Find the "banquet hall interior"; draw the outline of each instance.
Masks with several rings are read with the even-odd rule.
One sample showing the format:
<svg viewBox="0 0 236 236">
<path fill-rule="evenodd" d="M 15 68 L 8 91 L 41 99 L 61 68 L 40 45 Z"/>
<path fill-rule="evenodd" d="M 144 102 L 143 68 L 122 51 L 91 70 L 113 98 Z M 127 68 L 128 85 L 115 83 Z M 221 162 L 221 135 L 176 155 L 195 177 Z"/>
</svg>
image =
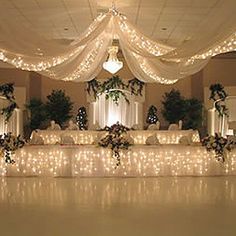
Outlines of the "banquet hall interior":
<svg viewBox="0 0 236 236">
<path fill-rule="evenodd" d="M 236 235 L 236 78 L 236 0 L 0 0 L 0 197 L 0 235 L 11 236 L 60 236 L 64 235 L 103 236 L 144 236 L 186 236 L 232 236 Z"/>
</svg>

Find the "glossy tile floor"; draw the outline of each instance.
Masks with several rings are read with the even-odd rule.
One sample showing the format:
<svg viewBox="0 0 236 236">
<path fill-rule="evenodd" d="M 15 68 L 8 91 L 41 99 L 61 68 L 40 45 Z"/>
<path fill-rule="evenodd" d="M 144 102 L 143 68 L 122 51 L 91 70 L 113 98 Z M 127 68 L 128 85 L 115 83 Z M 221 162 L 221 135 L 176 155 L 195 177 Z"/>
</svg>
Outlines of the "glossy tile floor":
<svg viewBox="0 0 236 236">
<path fill-rule="evenodd" d="M 236 236 L 236 177 L 221 177 L 195 178 L 187 177 L 171 178 L 163 177 L 161 178 L 119 178 L 115 179 L 109 178 L 85 178 L 81 179 L 65 178 L 0 178 L 0 235 L 29 236 L 80 236 L 117 236 L 155 236 L 196 236 Z"/>
</svg>

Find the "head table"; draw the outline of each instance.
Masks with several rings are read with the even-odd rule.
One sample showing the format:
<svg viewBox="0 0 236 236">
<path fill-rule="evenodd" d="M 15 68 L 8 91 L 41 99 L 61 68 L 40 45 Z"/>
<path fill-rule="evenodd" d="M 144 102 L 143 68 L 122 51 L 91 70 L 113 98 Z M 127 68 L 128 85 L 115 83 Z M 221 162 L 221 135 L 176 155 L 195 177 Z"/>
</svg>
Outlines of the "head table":
<svg viewBox="0 0 236 236">
<path fill-rule="evenodd" d="M 93 145 L 27 145 L 21 149 L 17 150 L 14 156 L 15 164 L 13 165 L 6 164 L 2 157 L 0 161 L 0 174 L 3 176 L 52 176 L 56 177 L 60 176 L 83 177 L 116 177 L 114 176 L 124 177 L 128 176 L 132 177 L 155 176 L 203 176 L 226 175 L 236 175 L 236 149 L 229 153 L 226 162 L 223 164 L 216 161 L 212 152 L 207 152 L 205 148 L 196 144 L 194 146 L 188 145 L 182 145 L 170 144 L 168 145 L 155 145 L 151 146 L 145 145 L 137 145 L 130 147 L 130 150 L 121 150 L 121 165 L 115 168 L 115 161 L 112 157 L 110 149 L 98 147 Z"/>
<path fill-rule="evenodd" d="M 31 139 L 33 139 L 35 135 L 39 135 L 43 140 L 45 144 L 55 144 L 60 143 L 62 136 L 68 136 L 73 138 L 75 144 L 93 144 L 96 139 L 100 136 L 106 134 L 106 131 L 101 131 L 83 130 L 85 131 L 77 130 L 38 130 L 32 132 Z M 196 130 L 175 130 L 171 131 L 165 130 L 139 130 L 135 131 L 127 131 L 134 140 L 134 144 L 145 144 L 146 139 L 150 136 L 156 135 L 158 139 L 161 144 L 175 144 L 179 143 L 179 139 L 184 136 L 187 136 L 191 138 L 193 142 L 200 142 L 199 132 Z"/>
</svg>

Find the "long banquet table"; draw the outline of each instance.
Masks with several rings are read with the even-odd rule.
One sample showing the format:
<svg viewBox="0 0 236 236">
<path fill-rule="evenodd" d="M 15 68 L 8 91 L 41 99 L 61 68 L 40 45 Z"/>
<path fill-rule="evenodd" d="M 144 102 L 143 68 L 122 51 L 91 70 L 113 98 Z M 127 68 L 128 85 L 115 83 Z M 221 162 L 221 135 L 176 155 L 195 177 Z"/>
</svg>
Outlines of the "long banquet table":
<svg viewBox="0 0 236 236">
<path fill-rule="evenodd" d="M 46 145 L 40 146 L 34 145 L 30 145 L 18 150 L 13 158 L 17 162 L 13 165 L 6 165 L 2 157 L 0 164 L 0 174 L 3 176 L 52 176 L 95 177 L 99 176 L 106 177 L 118 176 L 122 177 L 131 176 L 135 177 L 144 176 L 203 176 L 226 175 L 236 175 L 236 149 L 229 153 L 226 163 L 222 164 L 216 161 L 212 152 L 207 152 L 205 148 L 199 145 L 189 146 L 171 144 L 169 145 L 157 145 L 153 146 L 141 145 L 132 146 L 129 150 L 121 151 L 121 166 L 115 169 L 115 161 L 111 156 L 111 150 L 91 145 Z"/>
<path fill-rule="evenodd" d="M 88 130 L 82 131 L 78 130 L 69 131 L 71 130 L 61 130 L 57 131 L 43 130 L 39 130 L 37 131 L 33 131 L 31 138 L 33 138 L 36 134 L 40 136 L 43 140 L 45 144 L 55 144 L 60 143 L 62 136 L 68 136 L 73 138 L 75 144 L 93 144 L 95 140 L 96 140 L 98 136 L 107 133 L 104 131 L 94 131 Z M 145 144 L 146 138 L 152 135 L 156 135 L 158 139 L 161 144 L 177 144 L 180 138 L 184 136 L 190 136 L 193 142 L 199 142 L 200 140 L 199 134 L 197 130 L 178 130 L 174 131 L 162 130 L 140 130 L 138 131 L 129 131 L 130 136 L 134 139 L 134 144 Z"/>
</svg>

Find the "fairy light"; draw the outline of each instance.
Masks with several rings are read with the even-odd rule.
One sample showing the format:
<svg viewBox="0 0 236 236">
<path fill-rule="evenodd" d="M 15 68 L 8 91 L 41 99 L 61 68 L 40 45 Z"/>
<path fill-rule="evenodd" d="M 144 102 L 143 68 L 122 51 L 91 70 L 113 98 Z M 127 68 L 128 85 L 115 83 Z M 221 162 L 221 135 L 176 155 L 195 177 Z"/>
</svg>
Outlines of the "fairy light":
<svg viewBox="0 0 236 236">
<path fill-rule="evenodd" d="M 40 130 L 36 132 L 38 133 L 33 132 L 30 139 L 34 139 L 34 135 L 40 136 L 43 140 L 44 144 L 56 144 L 61 142 L 61 138 L 67 136 L 73 139 L 75 144 L 90 145 L 94 143 L 99 135 L 103 136 L 107 133 L 104 131 L 94 131 L 86 130 L 82 131 L 76 130 L 77 131 L 70 130 L 72 131 L 66 130 L 54 131 L 44 130 Z M 173 131 L 166 131 L 162 130 L 154 131 L 144 130 L 146 131 L 127 131 L 133 139 L 135 144 L 146 144 L 146 139 L 150 136 L 155 135 L 161 144 L 178 144 L 181 137 L 190 136 L 193 142 L 200 142 L 200 137 L 198 131 L 187 130 Z"/>
<path fill-rule="evenodd" d="M 179 146 L 175 145 L 155 146 L 149 147 L 145 146 L 139 147 L 135 146 L 130 148 L 128 151 L 124 150 L 121 151 L 121 166 L 114 170 L 116 161 L 111 158 L 111 149 L 97 148 L 93 146 L 85 147 L 81 146 L 73 149 L 69 147 L 55 145 L 46 147 L 38 146 L 37 147 L 25 146 L 22 150 L 18 150 L 14 157 L 16 165 L 9 165 L 2 161 L 0 163 L 0 173 L 3 177 L 7 175 L 14 176 L 102 176 L 183 176 L 199 176 L 236 174 L 236 153 L 234 150 L 228 154 L 227 162 L 223 166 L 215 160 L 213 152 L 207 152 L 205 148 L 200 146 Z"/>
<path fill-rule="evenodd" d="M 100 38 L 96 39 L 94 46 L 90 52 L 84 57 L 82 62 L 79 65 L 74 72 L 66 77 L 62 79 L 66 81 L 71 81 L 76 80 L 84 76 L 84 74 L 89 72 L 90 71 L 93 64 L 98 55 L 99 51 L 103 46 L 105 40 L 104 40 Z"/>
<path fill-rule="evenodd" d="M 236 51 L 236 32 L 235 32 L 227 39 L 218 45 L 210 49 L 206 52 L 201 54 L 198 54 L 192 57 L 187 61 L 192 62 L 197 59 L 206 59 L 217 55 L 220 54 L 232 51 Z"/>
<path fill-rule="evenodd" d="M 21 56 L 13 57 L 13 59 L 11 59 L 11 54 L 4 51 L 0 51 L 0 60 L 1 60 L 8 63 L 13 65 L 17 68 L 19 68 L 23 70 L 32 71 L 37 71 L 39 72 L 44 71 L 52 67 L 59 65 L 73 57 L 77 54 L 80 53 L 82 48 L 80 47 L 71 52 L 66 54 L 62 56 L 52 57 L 51 59 L 45 60 L 40 61 L 36 63 L 29 63 L 28 64 L 27 59 L 23 59 Z"/>
<path fill-rule="evenodd" d="M 40 48 L 36 48 L 36 52 L 33 52 L 35 56 L 26 56 L 17 54 L 4 50 L 0 50 L 0 60 L 1 60 L 23 70 L 41 72 L 53 78 L 68 81 L 72 81 L 77 80 L 91 74 L 96 71 L 97 68 L 102 62 L 98 65 L 94 66 L 96 59 L 101 60 L 106 53 L 109 39 L 113 38 L 114 34 L 118 37 L 121 43 L 127 40 L 126 44 L 132 45 L 132 54 L 136 59 L 143 73 L 145 73 L 151 82 L 158 82 L 164 84 L 174 84 L 177 80 L 186 76 L 186 74 L 180 73 L 179 78 L 167 79 L 162 76 L 157 74 L 153 68 L 148 63 L 146 58 L 150 56 L 158 57 L 167 62 L 182 63 L 184 67 L 193 64 L 197 60 L 201 60 L 208 59 L 216 55 L 232 51 L 236 51 L 236 33 L 233 33 L 230 37 L 205 51 L 192 56 L 188 59 L 184 58 L 178 58 L 177 52 L 175 50 L 176 48 L 156 42 L 148 38 L 143 35 L 131 25 L 125 16 L 121 14 L 113 7 L 108 13 L 99 15 L 86 30 L 84 34 L 77 38 L 72 44 L 68 52 L 55 56 L 46 56 Z M 60 65 L 66 62 L 73 62 L 76 68 L 74 71 L 63 74 L 66 71 L 61 69 Z M 92 45 L 91 49 L 83 58 L 82 62 L 76 62 L 77 58 L 83 53 L 86 47 Z M 96 39 L 93 39 L 93 33 L 95 34 L 99 27 L 103 29 Z M 167 54 L 169 55 L 166 57 L 161 57 Z M 62 74 L 59 72 L 63 70 Z"/>
<path fill-rule="evenodd" d="M 150 65 L 149 65 L 144 57 L 142 57 L 135 53 L 132 53 L 132 54 L 136 59 L 137 60 L 140 67 L 146 75 L 147 75 L 152 79 L 157 82 L 163 84 L 173 84 L 177 82 L 178 80 L 179 79 L 174 79 L 172 80 L 166 79 L 163 77 L 158 76 L 150 67 Z"/>
<path fill-rule="evenodd" d="M 143 36 L 135 30 L 133 26 L 130 25 L 125 16 L 119 15 L 118 16 L 118 24 L 120 29 L 123 34 L 125 34 L 125 37 L 128 41 L 130 43 L 133 45 L 134 45 L 139 49 L 145 50 L 152 55 L 156 56 L 160 56 L 165 54 L 175 49 L 175 48 L 157 43 L 151 40 L 144 36 Z"/>
</svg>

